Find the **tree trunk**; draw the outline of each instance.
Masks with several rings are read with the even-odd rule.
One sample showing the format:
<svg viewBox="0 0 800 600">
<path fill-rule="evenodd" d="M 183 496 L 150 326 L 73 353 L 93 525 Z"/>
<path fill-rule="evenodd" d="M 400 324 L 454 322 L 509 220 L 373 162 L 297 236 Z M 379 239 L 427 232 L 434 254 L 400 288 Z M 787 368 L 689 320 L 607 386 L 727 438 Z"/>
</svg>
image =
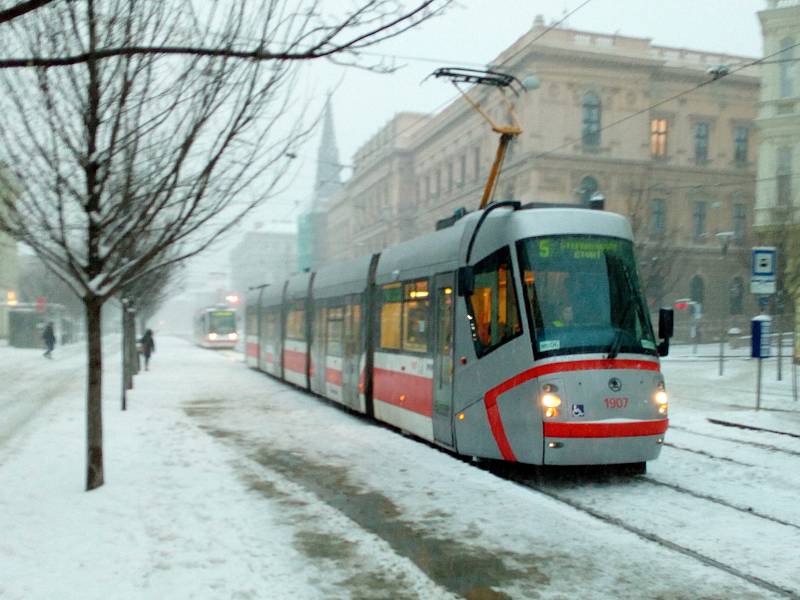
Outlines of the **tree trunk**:
<svg viewBox="0 0 800 600">
<path fill-rule="evenodd" d="M 85 304 L 87 335 L 87 469 L 86 490 L 90 491 L 103 485 L 104 480 L 102 440 L 102 332 L 101 314 L 102 302 L 95 298 L 86 298 Z"/>
</svg>

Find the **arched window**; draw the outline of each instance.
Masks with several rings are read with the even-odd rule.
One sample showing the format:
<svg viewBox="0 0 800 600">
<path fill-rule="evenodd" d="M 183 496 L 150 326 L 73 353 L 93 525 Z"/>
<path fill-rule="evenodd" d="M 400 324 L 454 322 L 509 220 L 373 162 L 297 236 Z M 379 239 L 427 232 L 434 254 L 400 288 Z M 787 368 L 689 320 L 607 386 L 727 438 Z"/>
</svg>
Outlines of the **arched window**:
<svg viewBox="0 0 800 600">
<path fill-rule="evenodd" d="M 794 96 L 794 88 L 792 74 L 792 65 L 794 41 L 790 38 L 783 38 L 780 43 L 781 58 L 780 67 L 780 97 L 784 98 Z"/>
<path fill-rule="evenodd" d="M 586 176 L 581 180 L 581 184 L 579 190 L 581 202 L 584 206 L 588 206 L 593 194 L 598 191 L 598 182 L 593 176 Z"/>
<path fill-rule="evenodd" d="M 703 279 L 700 275 L 694 275 L 690 281 L 690 296 L 691 300 L 703 304 L 704 300 L 705 285 Z"/>
<path fill-rule="evenodd" d="M 596 147 L 600 145 L 601 113 L 602 110 L 600 98 L 593 92 L 588 92 L 583 96 L 582 111 L 582 142 L 585 147 Z"/>
</svg>

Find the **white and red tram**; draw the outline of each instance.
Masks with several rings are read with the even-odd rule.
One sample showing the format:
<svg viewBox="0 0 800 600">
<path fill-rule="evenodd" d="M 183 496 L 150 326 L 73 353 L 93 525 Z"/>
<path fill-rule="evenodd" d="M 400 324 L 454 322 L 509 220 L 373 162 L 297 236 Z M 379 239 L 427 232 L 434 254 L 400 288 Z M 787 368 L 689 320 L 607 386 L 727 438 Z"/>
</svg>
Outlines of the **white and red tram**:
<svg viewBox="0 0 800 600">
<path fill-rule="evenodd" d="M 573 465 L 633 463 L 641 467 L 658 456 L 667 426 L 667 397 L 659 363 L 672 333 L 672 311 L 661 309 L 657 343 L 637 277 L 630 225 L 623 216 L 602 211 L 571 208 L 521 208 L 518 203 L 506 202 L 472 213 L 435 232 L 388 248 L 380 253 L 293 276 L 285 284 L 252 290 L 248 303 L 247 332 L 248 365 L 464 455 L 536 464 Z"/>
<path fill-rule="evenodd" d="M 239 340 L 239 336 L 236 310 L 226 305 L 219 305 L 200 309 L 194 314 L 193 325 L 194 339 L 196 344 L 206 348 L 235 348 Z"/>
</svg>

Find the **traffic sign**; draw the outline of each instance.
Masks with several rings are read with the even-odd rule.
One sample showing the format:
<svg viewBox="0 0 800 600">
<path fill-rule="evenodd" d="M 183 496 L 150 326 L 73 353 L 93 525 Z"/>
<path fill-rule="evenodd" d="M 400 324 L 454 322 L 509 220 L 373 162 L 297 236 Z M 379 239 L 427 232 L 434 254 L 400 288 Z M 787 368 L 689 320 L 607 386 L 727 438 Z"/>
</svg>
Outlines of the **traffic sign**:
<svg viewBox="0 0 800 600">
<path fill-rule="evenodd" d="M 776 247 L 753 247 L 752 252 L 751 293 L 756 294 L 765 295 L 774 294 L 776 287 L 777 251 Z"/>
</svg>

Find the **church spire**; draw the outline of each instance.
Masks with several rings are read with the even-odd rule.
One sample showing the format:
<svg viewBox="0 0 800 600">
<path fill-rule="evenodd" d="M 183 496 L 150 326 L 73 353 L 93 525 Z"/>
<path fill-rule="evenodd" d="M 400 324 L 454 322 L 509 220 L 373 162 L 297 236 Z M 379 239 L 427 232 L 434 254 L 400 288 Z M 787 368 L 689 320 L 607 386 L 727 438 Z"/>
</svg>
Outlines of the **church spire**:
<svg viewBox="0 0 800 600">
<path fill-rule="evenodd" d="M 312 206 L 319 209 L 341 186 L 340 174 L 342 167 L 340 163 L 333 122 L 331 96 L 329 95 L 326 101 L 323 118 L 323 126 L 317 160 L 317 169 Z"/>
</svg>

